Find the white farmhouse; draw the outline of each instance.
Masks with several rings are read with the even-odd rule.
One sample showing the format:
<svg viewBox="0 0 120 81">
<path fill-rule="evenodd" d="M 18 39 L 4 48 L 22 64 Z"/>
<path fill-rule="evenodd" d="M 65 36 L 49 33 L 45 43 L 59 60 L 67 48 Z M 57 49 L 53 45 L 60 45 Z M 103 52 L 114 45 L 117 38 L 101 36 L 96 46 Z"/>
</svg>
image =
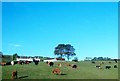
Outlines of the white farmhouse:
<svg viewBox="0 0 120 81">
<path fill-rule="evenodd" d="M 57 61 L 55 58 L 53 59 L 49 59 L 43 61 L 45 62 L 53 62 Z"/>
<path fill-rule="evenodd" d="M 33 59 L 40 61 L 40 58 L 32 57 L 30 57 L 20 56 L 20 58 L 16 58 L 16 61 L 31 61 L 32 63 Z"/>
</svg>

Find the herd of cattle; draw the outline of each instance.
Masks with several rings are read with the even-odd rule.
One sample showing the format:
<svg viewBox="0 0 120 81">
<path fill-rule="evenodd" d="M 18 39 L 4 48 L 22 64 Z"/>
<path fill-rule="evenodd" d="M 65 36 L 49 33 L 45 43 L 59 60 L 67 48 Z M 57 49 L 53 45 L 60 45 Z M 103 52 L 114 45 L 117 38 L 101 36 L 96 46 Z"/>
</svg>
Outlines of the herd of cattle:
<svg viewBox="0 0 120 81">
<path fill-rule="evenodd" d="M 104 62 L 99 63 L 98 65 L 94 66 L 99 69 L 103 69 L 102 65 L 104 65 Z M 112 66 L 110 65 L 105 65 L 105 69 L 109 69 L 112 68 Z M 113 68 L 117 68 L 118 67 L 116 64 L 114 66 L 113 64 Z M 93 61 L 92 61 L 93 64 L 97 63 Z M 110 60 L 108 63 L 111 64 Z M 116 63 L 117 63 L 117 62 L 116 61 Z"/>
<path fill-rule="evenodd" d="M 52 73 L 57 75 L 61 75 L 61 72 L 60 67 L 62 67 L 62 64 L 60 62 L 58 65 L 58 68 L 54 68 L 52 71 Z M 12 79 L 17 79 L 18 73 L 15 69 L 12 73 Z M 70 66 L 71 68 L 75 68 L 76 70 L 77 66 L 78 65 L 72 64 L 65 63 L 66 66 Z M 46 62 L 47 65 L 51 67 L 55 66 L 54 65 L 54 62 Z M 23 64 L 30 64 L 27 62 L 17 62 L 22 65 Z M 34 65 L 38 65 L 39 61 L 34 61 L 36 60 L 32 61 L 36 64 Z M 12 63 L 11 61 L 11 65 L 15 65 Z"/>
<path fill-rule="evenodd" d="M 76 64 L 70 64 L 66 62 L 64 63 L 58 63 L 58 64 L 56 68 L 54 67 L 52 71 L 52 73 L 58 75 L 58 74 L 61 75 L 61 72 L 60 67 L 64 66 L 74 68 L 72 69 L 77 69 L 78 67 L 78 65 Z M 111 65 L 113 65 L 111 63 L 112 62 L 107 62 L 109 63 L 110 65 L 109 65 L 107 65 L 103 62 L 99 63 L 94 61 L 92 61 L 92 64 L 95 64 L 95 67 L 99 69 L 103 69 L 103 65 L 105 69 L 109 69 L 112 68 L 112 67 L 112 66 L 110 66 Z M 15 63 L 15 61 L 14 63 L 12 60 L 11 65 L 15 65 L 16 63 L 22 65 L 25 64 L 29 64 L 30 62 L 29 61 L 25 61 L 24 63 L 24 61 L 20 61 Z M 18 72 L 16 70 L 12 72 L 12 79 L 13 79 L 17 78 Z M 54 62 L 46 62 L 46 64 L 50 67 L 56 66 Z M 39 61 L 35 60 L 33 60 L 34 64 L 37 65 L 39 64 Z M 114 63 L 115 65 L 114 64 L 113 67 L 114 68 L 117 68 L 118 67 L 117 64 Z"/>
</svg>

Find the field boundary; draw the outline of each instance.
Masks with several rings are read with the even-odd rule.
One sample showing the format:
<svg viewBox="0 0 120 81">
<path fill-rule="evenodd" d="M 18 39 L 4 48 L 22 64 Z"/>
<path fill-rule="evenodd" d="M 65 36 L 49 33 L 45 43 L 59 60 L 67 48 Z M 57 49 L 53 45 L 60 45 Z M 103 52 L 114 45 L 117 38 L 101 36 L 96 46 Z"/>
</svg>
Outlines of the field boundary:
<svg viewBox="0 0 120 81">
<path fill-rule="evenodd" d="M 62 81 L 60 80 L 65 81 L 120 81 L 117 79 L 26 79 L 22 80 L 24 79 L 20 80 L 22 79 L 18 79 L 13 81 Z M 8 79 L 3 79 L 0 81 L 12 81 L 14 80 Z"/>
</svg>

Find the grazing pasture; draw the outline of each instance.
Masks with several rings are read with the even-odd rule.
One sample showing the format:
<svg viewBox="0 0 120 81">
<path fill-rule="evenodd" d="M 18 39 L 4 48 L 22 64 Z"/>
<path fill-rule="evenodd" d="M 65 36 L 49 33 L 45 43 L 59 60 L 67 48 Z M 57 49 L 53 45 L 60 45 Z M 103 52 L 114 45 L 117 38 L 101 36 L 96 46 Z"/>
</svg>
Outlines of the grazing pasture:
<svg viewBox="0 0 120 81">
<path fill-rule="evenodd" d="M 2 66 L 0 66 L 0 81 L 2 78 Z"/>
<path fill-rule="evenodd" d="M 101 67 L 101 69 L 95 67 L 101 63 L 102 62 L 96 61 L 95 64 L 90 61 L 86 62 L 88 61 L 79 61 L 81 62 L 54 62 L 54 63 L 53 67 L 47 66 L 49 65 L 44 62 L 39 62 L 38 66 L 33 63 L 20 65 L 18 64 L 11 66 L 13 65 L 3 66 L 2 67 L 2 78 L 5 79 L 11 79 L 12 73 L 12 71 L 17 70 L 18 74 L 18 79 L 118 79 L 118 68 L 114 68 L 114 65 L 118 65 L 117 66 L 119 65 L 113 61 L 110 63 L 107 61 L 100 65 Z M 52 72 L 55 68 L 59 68 L 61 72 L 61 74 L 59 75 L 53 74 Z M 76 69 L 71 66 L 67 66 L 66 64 L 70 64 L 73 65 L 73 64 L 77 65 L 77 68 Z M 106 69 L 106 65 L 111 67 L 110 69 Z M 58 64 L 59 64 L 61 63 L 61 67 L 58 66 Z"/>
</svg>

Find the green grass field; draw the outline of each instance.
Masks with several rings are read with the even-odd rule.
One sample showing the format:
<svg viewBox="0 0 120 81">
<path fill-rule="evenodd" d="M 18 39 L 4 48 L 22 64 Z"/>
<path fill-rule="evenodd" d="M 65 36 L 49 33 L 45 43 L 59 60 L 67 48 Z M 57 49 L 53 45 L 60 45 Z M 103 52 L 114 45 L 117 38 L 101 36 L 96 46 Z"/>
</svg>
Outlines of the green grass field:
<svg viewBox="0 0 120 81">
<path fill-rule="evenodd" d="M 2 69 L 2 79 L 11 79 L 12 72 L 13 70 L 17 70 L 18 72 L 18 77 L 21 79 L 118 79 L 118 68 L 113 68 L 114 64 L 119 65 L 114 62 L 113 62 L 110 64 L 108 62 L 104 62 L 103 66 L 102 64 L 102 69 L 99 69 L 95 67 L 95 66 L 99 64 L 101 62 L 96 62 L 96 64 L 92 64 L 91 62 L 83 61 L 79 62 L 60 62 L 62 63 L 62 67 L 60 67 L 60 68 L 62 75 L 56 75 L 52 74 L 52 70 L 57 67 L 59 66 L 57 66 L 59 62 L 55 62 L 54 65 L 54 67 L 49 67 L 46 63 L 42 62 L 39 62 L 38 66 L 33 63 L 26 65 L 27 64 L 21 65 L 19 65 L 17 64 L 13 66 L 9 65 L 10 66 L 3 66 Z M 76 69 L 71 68 L 70 66 L 66 66 L 65 63 L 71 64 L 75 64 L 78 65 L 78 68 Z M 111 65 L 113 67 L 110 69 L 105 69 L 105 65 Z"/>
<path fill-rule="evenodd" d="M 2 80 L 2 66 L 0 66 L 0 80 Z"/>
</svg>

